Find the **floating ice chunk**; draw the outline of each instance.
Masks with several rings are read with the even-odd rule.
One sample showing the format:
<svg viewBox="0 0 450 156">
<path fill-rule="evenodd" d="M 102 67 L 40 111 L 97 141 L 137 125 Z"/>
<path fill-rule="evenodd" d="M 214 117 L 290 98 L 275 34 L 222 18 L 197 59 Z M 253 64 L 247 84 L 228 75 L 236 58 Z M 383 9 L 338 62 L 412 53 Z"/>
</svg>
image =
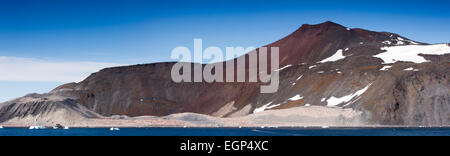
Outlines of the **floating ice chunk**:
<svg viewBox="0 0 450 156">
<path fill-rule="evenodd" d="M 297 101 L 303 99 L 303 97 L 299 95 L 297 95 L 289 99 L 291 101 Z"/>
<path fill-rule="evenodd" d="M 392 66 L 385 66 L 381 68 L 380 71 L 385 71 L 389 70 Z"/>
<path fill-rule="evenodd" d="M 29 129 L 32 130 L 44 129 L 47 127 L 43 126 L 30 126 Z"/>
<path fill-rule="evenodd" d="M 121 129 L 112 127 L 111 129 L 110 127 L 110 131 L 119 131 Z"/>
<path fill-rule="evenodd" d="M 343 54 L 343 50 L 341 49 L 339 49 L 336 53 L 328 58 L 324 59 L 325 60 L 320 61 L 320 63 L 331 62 L 337 61 L 345 58 L 345 56 Z"/>
<path fill-rule="evenodd" d="M 381 50 L 385 50 L 386 52 L 381 53 L 374 56 L 383 60 L 385 64 L 396 63 L 394 62 L 400 61 L 404 61 L 417 63 L 421 63 L 428 62 L 424 57 L 418 55 L 420 54 L 437 55 L 441 55 L 450 53 L 450 47 L 446 44 L 437 44 L 435 45 L 412 45 L 400 46 L 386 47 L 382 47 Z"/>
<path fill-rule="evenodd" d="M 330 128 L 328 127 L 330 126 L 321 126 L 321 128 L 326 129 Z"/>
<path fill-rule="evenodd" d="M 5 127 L 2 125 L 0 125 L 0 129 L 3 129 Z"/>
<path fill-rule="evenodd" d="M 338 98 L 333 96 L 328 99 L 327 102 L 327 106 L 330 107 L 334 107 L 340 104 L 349 102 L 351 100 L 356 97 L 358 97 L 365 93 L 372 84 L 372 83 L 370 84 L 364 88 L 355 92 L 355 93 L 345 96 Z"/>
<path fill-rule="evenodd" d="M 69 126 L 65 126 L 64 129 L 67 130 L 71 128 Z"/>
</svg>

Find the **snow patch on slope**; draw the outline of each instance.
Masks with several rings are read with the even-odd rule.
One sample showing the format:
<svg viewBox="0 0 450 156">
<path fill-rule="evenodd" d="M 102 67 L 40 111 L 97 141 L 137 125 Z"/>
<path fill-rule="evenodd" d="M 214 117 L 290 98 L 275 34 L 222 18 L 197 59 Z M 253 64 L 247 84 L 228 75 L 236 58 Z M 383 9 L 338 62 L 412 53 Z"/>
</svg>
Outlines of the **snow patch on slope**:
<svg viewBox="0 0 450 156">
<path fill-rule="evenodd" d="M 269 103 L 258 108 L 256 108 L 253 112 L 253 113 L 257 113 L 262 112 L 266 110 L 280 106 L 280 104 L 271 105 L 272 103 L 273 102 L 269 102 Z"/>
<path fill-rule="evenodd" d="M 330 57 L 325 59 L 321 61 L 320 62 L 320 63 L 331 62 L 337 61 L 345 58 L 345 56 L 343 54 L 343 50 L 341 49 L 339 49 L 335 54 Z"/>
<path fill-rule="evenodd" d="M 372 84 L 372 83 L 370 84 L 364 88 L 355 92 L 355 93 L 345 96 L 338 98 L 333 96 L 328 99 L 327 102 L 327 106 L 330 107 L 334 107 L 340 105 L 338 104 L 346 103 L 353 99 L 353 98 L 358 97 L 365 93 L 369 88 Z"/>
<path fill-rule="evenodd" d="M 299 95 L 297 95 L 289 99 L 291 101 L 297 101 L 303 99 L 303 97 Z"/>
<path fill-rule="evenodd" d="M 381 68 L 380 71 L 385 71 L 389 70 L 392 66 L 385 66 Z"/>
<path fill-rule="evenodd" d="M 317 67 L 317 65 L 313 65 L 308 68 L 311 69 Z"/>
<path fill-rule="evenodd" d="M 403 70 L 404 71 L 419 71 L 419 69 L 415 69 L 412 67 L 410 67 Z"/>
<path fill-rule="evenodd" d="M 417 63 L 421 63 L 428 62 L 424 57 L 418 55 L 420 54 L 437 55 L 441 55 L 450 53 L 450 47 L 446 44 L 438 44 L 434 45 L 414 45 L 400 46 L 386 47 L 382 47 L 381 50 L 385 50 L 387 51 L 374 56 L 383 60 L 385 64 L 396 63 L 394 62 L 400 61 L 404 61 Z"/>
<path fill-rule="evenodd" d="M 279 69 L 275 70 L 276 71 L 280 71 L 287 68 L 293 66 L 291 65 L 287 65 Z"/>
</svg>

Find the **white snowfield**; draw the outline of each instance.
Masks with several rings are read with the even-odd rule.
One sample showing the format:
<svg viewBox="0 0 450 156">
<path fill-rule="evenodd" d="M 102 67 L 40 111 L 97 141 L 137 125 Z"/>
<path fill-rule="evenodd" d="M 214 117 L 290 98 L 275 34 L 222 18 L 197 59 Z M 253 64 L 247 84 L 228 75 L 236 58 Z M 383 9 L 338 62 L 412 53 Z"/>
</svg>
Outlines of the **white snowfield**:
<svg viewBox="0 0 450 156">
<path fill-rule="evenodd" d="M 372 83 L 370 84 L 364 88 L 355 92 L 355 93 L 345 96 L 338 98 L 333 96 L 328 99 L 327 102 L 327 106 L 330 107 L 334 107 L 339 105 L 343 103 L 347 103 L 349 102 L 356 97 L 358 97 L 365 93 L 369 88 L 372 84 Z"/>
<path fill-rule="evenodd" d="M 437 44 L 435 45 L 412 45 L 400 46 L 386 47 L 382 47 L 381 50 L 385 50 L 387 51 L 374 56 L 383 60 L 385 64 L 396 63 L 394 62 L 401 61 L 419 63 L 429 62 L 423 57 L 418 55 L 421 54 L 434 55 L 438 55 L 449 54 L 450 52 L 450 47 L 446 44 Z"/>
<path fill-rule="evenodd" d="M 343 54 L 343 50 L 341 49 L 339 49 L 336 53 L 328 58 L 325 59 L 319 62 L 320 63 L 332 62 L 340 60 L 345 58 L 345 56 Z"/>
</svg>

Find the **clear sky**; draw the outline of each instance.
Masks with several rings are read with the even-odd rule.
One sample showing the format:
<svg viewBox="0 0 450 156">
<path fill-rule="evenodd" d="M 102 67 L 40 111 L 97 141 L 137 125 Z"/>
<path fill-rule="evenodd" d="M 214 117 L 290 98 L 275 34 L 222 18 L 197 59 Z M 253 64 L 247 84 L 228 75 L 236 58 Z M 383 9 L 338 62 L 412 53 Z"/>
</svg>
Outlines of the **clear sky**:
<svg viewBox="0 0 450 156">
<path fill-rule="evenodd" d="M 170 51 L 177 46 L 192 47 L 194 38 L 202 38 L 204 46 L 217 46 L 223 48 L 229 46 L 258 47 L 275 41 L 294 31 L 303 24 L 315 24 L 327 21 L 332 21 L 348 27 L 393 32 L 414 40 L 429 43 L 450 43 L 450 1 L 381 0 L 335 1 L 328 0 L 310 1 L 258 0 L 206 0 L 202 1 L 174 0 L 147 1 L 127 0 L 0 0 L 0 102 L 32 92 L 44 93 L 58 85 L 68 82 L 81 80 L 86 76 L 104 67 L 129 64 L 137 64 L 170 61 Z"/>
</svg>

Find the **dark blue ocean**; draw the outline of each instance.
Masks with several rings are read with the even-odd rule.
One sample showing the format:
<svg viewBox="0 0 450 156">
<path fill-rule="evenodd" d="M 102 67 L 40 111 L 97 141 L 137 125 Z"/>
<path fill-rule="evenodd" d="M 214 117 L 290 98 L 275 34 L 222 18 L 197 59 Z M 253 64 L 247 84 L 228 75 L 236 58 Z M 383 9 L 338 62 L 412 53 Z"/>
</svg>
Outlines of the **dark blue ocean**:
<svg viewBox="0 0 450 156">
<path fill-rule="evenodd" d="M 324 129 L 316 128 L 318 129 L 290 128 L 122 128 L 118 131 L 112 131 L 108 128 L 74 128 L 66 130 L 62 129 L 53 129 L 31 130 L 24 128 L 4 128 L 0 130 L 0 136 L 450 136 L 450 128 L 334 128 Z"/>
<path fill-rule="evenodd" d="M 450 128 L 335 128 L 323 129 L 319 128 L 315 129 L 313 128 L 309 129 L 301 128 L 122 128 L 118 131 L 112 131 L 108 128 L 74 128 L 66 130 L 62 129 L 53 129 L 31 130 L 24 128 L 4 128 L 0 130 L 0 136 L 450 136 Z"/>
</svg>

